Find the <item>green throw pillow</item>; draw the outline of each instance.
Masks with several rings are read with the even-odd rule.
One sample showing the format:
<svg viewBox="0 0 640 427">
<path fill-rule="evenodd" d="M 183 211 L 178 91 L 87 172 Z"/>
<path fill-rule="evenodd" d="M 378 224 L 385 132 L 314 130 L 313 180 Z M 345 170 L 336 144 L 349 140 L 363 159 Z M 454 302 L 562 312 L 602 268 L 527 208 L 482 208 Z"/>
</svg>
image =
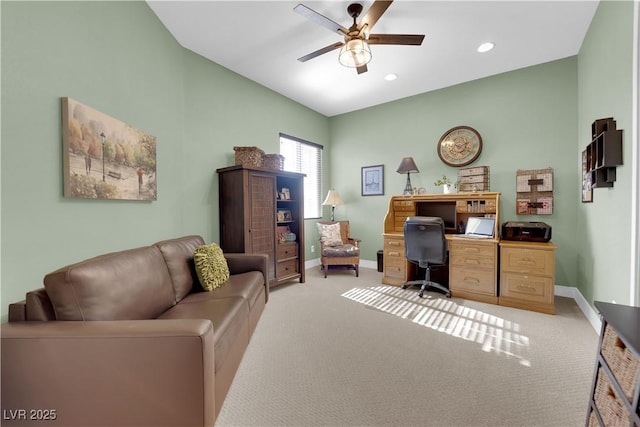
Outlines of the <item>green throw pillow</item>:
<svg viewBox="0 0 640 427">
<path fill-rule="evenodd" d="M 196 248 L 194 252 L 194 261 L 198 277 L 203 288 L 208 291 L 212 291 L 219 287 L 229 279 L 230 275 L 229 269 L 226 260 L 220 247 L 215 242 L 207 245 L 203 245 Z"/>
</svg>

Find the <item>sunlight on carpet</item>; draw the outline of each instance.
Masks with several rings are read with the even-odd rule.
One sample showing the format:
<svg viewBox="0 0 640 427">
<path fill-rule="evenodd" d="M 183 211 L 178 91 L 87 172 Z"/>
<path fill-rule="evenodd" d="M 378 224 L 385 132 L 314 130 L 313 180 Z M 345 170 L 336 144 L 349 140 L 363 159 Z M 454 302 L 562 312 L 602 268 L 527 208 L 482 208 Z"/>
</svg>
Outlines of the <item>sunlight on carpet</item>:
<svg viewBox="0 0 640 427">
<path fill-rule="evenodd" d="M 481 345 L 483 351 L 490 353 L 518 359 L 520 364 L 527 367 L 531 367 L 531 360 L 526 356 L 530 349 L 530 342 L 528 337 L 521 334 L 519 324 L 497 316 L 472 308 L 461 305 L 450 299 L 440 298 L 420 298 L 416 292 L 402 289 L 397 287 L 382 285 L 365 288 L 354 288 L 342 294 L 342 296 L 371 308 L 387 313 L 448 335 L 477 343 Z"/>
</svg>

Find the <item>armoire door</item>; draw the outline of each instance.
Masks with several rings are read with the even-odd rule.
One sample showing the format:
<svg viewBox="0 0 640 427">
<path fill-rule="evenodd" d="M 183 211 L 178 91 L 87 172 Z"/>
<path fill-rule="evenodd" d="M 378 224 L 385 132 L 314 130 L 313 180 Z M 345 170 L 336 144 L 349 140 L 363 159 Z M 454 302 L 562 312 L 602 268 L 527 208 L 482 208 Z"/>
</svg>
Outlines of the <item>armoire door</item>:
<svg viewBox="0 0 640 427">
<path fill-rule="evenodd" d="M 275 203 L 276 185 L 275 176 L 257 173 L 251 173 L 249 176 L 249 190 L 251 194 L 249 199 L 250 221 L 249 235 L 251 252 L 267 254 L 269 256 L 268 269 L 268 281 L 274 280 L 275 276 Z"/>
</svg>

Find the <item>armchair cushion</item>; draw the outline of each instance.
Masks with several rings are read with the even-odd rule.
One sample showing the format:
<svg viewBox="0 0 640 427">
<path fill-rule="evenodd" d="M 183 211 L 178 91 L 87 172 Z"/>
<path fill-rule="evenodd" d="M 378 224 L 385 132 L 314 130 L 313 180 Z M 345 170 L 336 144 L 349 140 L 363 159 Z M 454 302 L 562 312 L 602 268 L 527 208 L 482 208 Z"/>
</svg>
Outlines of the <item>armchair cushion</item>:
<svg viewBox="0 0 640 427">
<path fill-rule="evenodd" d="M 340 223 L 328 224 L 324 224 L 318 223 L 317 226 L 320 237 L 320 241 L 326 246 L 339 246 L 343 244 L 340 231 Z"/>
<path fill-rule="evenodd" d="M 194 252 L 194 261 L 198 277 L 203 288 L 209 292 L 220 286 L 228 280 L 230 276 L 230 272 L 222 250 L 217 244 L 212 243 L 207 245 L 203 245 L 196 248 Z"/>
<path fill-rule="evenodd" d="M 360 251 L 359 248 L 351 244 L 343 244 L 345 245 L 333 246 L 327 246 L 323 247 L 322 251 L 322 255 L 328 257 L 346 257 L 359 256 Z"/>
</svg>

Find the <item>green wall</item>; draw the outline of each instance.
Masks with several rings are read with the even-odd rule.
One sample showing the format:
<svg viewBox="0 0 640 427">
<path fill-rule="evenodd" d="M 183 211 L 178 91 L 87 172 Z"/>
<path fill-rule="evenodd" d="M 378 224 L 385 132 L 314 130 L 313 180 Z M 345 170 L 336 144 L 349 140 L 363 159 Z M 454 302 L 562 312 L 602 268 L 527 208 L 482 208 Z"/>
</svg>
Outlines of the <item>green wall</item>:
<svg viewBox="0 0 640 427">
<path fill-rule="evenodd" d="M 387 211 L 389 196 L 402 194 L 407 176 L 395 172 L 402 158 L 412 156 L 421 172 L 410 177 L 415 187 L 425 187 L 429 193 L 442 192 L 433 182 L 444 174 L 452 178 L 457 177 L 457 170 L 442 163 L 437 154 L 436 147 L 441 135 L 454 126 L 465 125 L 475 128 L 483 137 L 483 151 L 473 165 L 490 166 L 491 190 L 501 192 L 501 222 L 512 220 L 543 221 L 553 226 L 553 241 L 558 247 L 556 262 L 556 277 L 558 285 L 576 285 L 575 256 L 576 213 L 579 190 L 577 172 L 571 167 L 576 161 L 577 119 L 577 59 L 573 57 L 482 79 L 332 118 L 331 137 L 332 182 L 347 204 L 338 208 L 337 216 L 353 221 L 354 234 L 362 239 L 364 259 L 375 259 L 375 252 L 382 248 L 382 221 Z M 554 210 L 551 216 L 519 216 L 515 214 L 515 179 L 517 169 L 537 169 L 551 167 L 554 171 Z M 378 164 L 385 164 L 385 196 L 360 196 L 360 167 Z"/>
<path fill-rule="evenodd" d="M 268 152 L 279 152 L 278 132 L 285 132 L 322 144 L 328 144 L 329 126 L 327 118 L 180 47 L 144 2 L 15 2 L 1 1 L 2 65 L 1 230 L 1 316 L 5 321 L 8 303 L 24 298 L 25 292 L 42 286 L 42 276 L 58 267 L 106 252 L 150 244 L 159 240 L 192 233 L 201 234 L 208 242 L 218 239 L 217 177 L 215 169 L 234 164 L 233 146 L 258 145 Z M 66 199 L 62 195 L 61 97 L 69 97 L 157 136 L 158 201 L 145 202 Z"/>
<path fill-rule="evenodd" d="M 457 125 L 470 125 L 480 131 L 485 147 L 475 164 L 491 166 L 491 190 L 502 192 L 502 221 L 518 219 L 547 222 L 553 226 L 553 240 L 558 246 L 556 284 L 578 287 L 586 298 L 629 302 L 629 276 L 630 166 L 621 166 L 615 188 L 594 190 L 594 204 L 580 204 L 580 153 L 589 141 L 590 125 L 595 118 L 614 116 L 625 131 L 625 159 L 631 159 L 631 62 L 632 2 L 602 2 L 578 56 L 494 76 L 332 118 L 325 117 L 180 47 L 144 2 L 0 2 L 2 65 L 1 196 L 1 290 L 0 313 L 5 321 L 8 303 L 23 298 L 25 292 L 40 286 L 44 275 L 57 267 L 109 251 L 149 244 L 161 239 L 197 232 L 211 242 L 218 239 L 217 177 L 214 169 L 232 164 L 234 145 L 257 145 L 269 152 L 277 152 L 279 131 L 324 144 L 325 192 L 331 182 L 347 204 L 336 209 L 336 219 L 350 219 L 354 235 L 363 239 L 363 259 L 374 263 L 377 250 L 382 248 L 382 224 L 390 195 L 401 194 L 406 178 L 394 172 L 403 156 L 414 156 L 421 173 L 412 175 L 413 185 L 435 193 L 434 180 L 444 174 L 454 177 L 457 170 L 441 163 L 436 153 L 436 142 L 447 129 Z M 77 200 L 62 198 L 61 116 L 60 99 L 66 95 L 158 137 L 158 201 L 152 202 Z M 515 216 L 515 170 L 549 167 L 554 168 L 555 212 L 550 216 Z M 361 166 L 385 164 L 385 196 L 360 196 Z M 307 221 L 307 258 L 315 257 L 308 248 L 317 241 L 314 221 Z"/>
<path fill-rule="evenodd" d="M 591 140 L 591 125 L 595 119 L 613 117 L 617 122 L 617 129 L 624 129 L 623 142 L 623 160 L 625 164 L 617 168 L 617 179 L 613 188 L 598 188 L 593 190 L 593 203 L 578 203 L 577 218 L 578 237 L 576 241 L 578 288 L 588 301 L 598 300 L 632 305 L 630 287 L 635 285 L 630 283 L 631 214 L 632 178 L 632 95 L 633 3 L 628 1 L 622 2 L 601 1 L 579 53 L 578 70 L 578 110 L 579 138 L 573 163 L 576 174 L 580 174 L 579 154 Z"/>
</svg>

